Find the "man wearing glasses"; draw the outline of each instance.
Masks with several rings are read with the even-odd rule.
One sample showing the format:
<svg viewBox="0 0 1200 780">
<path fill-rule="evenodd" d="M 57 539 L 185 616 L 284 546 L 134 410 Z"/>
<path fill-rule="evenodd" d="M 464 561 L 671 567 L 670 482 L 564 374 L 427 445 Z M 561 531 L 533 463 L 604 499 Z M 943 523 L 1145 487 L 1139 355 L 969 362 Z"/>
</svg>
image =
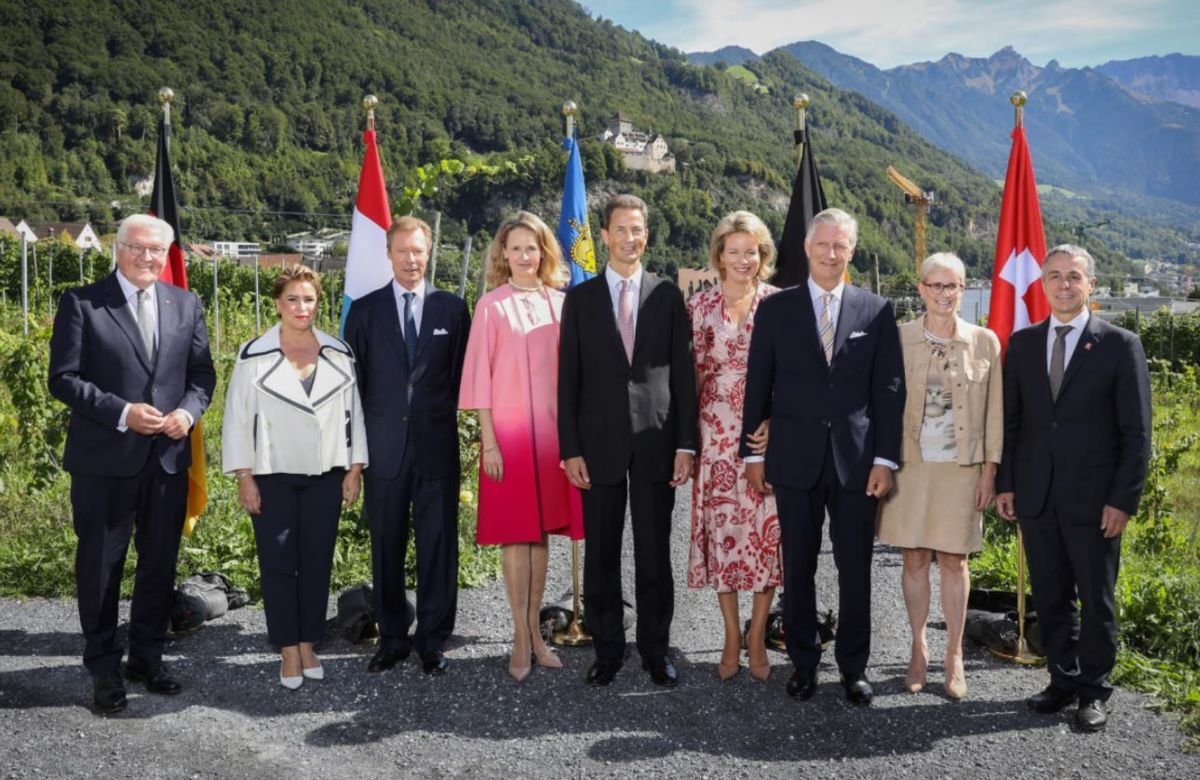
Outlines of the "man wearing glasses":
<svg viewBox="0 0 1200 780">
<path fill-rule="evenodd" d="M 78 539 L 75 571 L 80 622 L 85 641 L 84 664 L 93 677 L 94 704 L 101 713 L 119 712 L 127 706 L 120 668 L 124 649 L 117 636 L 120 585 L 129 541 L 136 528 L 137 562 L 129 624 L 129 657 L 124 676 L 159 694 L 177 694 L 182 688 L 162 664 L 162 649 L 172 607 L 177 554 L 185 516 L 190 458 L 189 433 L 209 403 L 216 382 L 202 305 L 194 293 L 159 281 L 174 234 L 170 224 L 145 214 L 125 218 L 117 232 L 117 271 L 101 281 L 68 291 L 60 300 L 50 344 L 49 391 L 71 409 L 63 465 L 71 475 L 72 522 Z"/>
</svg>

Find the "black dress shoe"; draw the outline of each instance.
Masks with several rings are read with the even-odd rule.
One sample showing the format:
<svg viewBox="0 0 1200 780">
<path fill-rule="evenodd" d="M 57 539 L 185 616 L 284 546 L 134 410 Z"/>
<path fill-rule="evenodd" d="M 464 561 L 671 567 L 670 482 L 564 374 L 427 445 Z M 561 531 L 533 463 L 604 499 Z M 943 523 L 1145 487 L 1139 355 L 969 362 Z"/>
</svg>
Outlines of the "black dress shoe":
<svg viewBox="0 0 1200 780">
<path fill-rule="evenodd" d="M 126 692 L 119 674 L 113 673 L 93 676 L 93 693 L 95 708 L 100 712 L 108 714 L 120 712 L 126 709 L 127 703 Z"/>
<path fill-rule="evenodd" d="M 169 675 L 165 666 L 161 661 L 155 662 L 140 658 L 131 656 L 125 668 L 125 678 L 131 681 L 143 683 L 149 692 L 166 695 L 174 695 L 182 692 L 182 685 L 171 677 Z"/>
<path fill-rule="evenodd" d="M 849 677 L 843 676 L 842 683 L 847 699 L 853 704 L 866 706 L 871 704 L 873 697 L 873 690 L 864 672 Z"/>
<path fill-rule="evenodd" d="M 375 673 L 382 672 L 391 669 L 398 663 L 406 659 L 410 655 L 411 649 L 399 649 L 391 647 L 380 647 L 371 660 L 368 665 L 368 672 Z"/>
<path fill-rule="evenodd" d="M 597 659 L 589 669 L 584 680 L 588 685 L 600 687 L 609 685 L 614 679 L 622 664 L 621 660 L 611 659 Z"/>
<path fill-rule="evenodd" d="M 1074 693 L 1050 684 L 1042 691 L 1026 700 L 1027 707 L 1040 714 L 1050 714 L 1059 712 L 1074 701 L 1076 697 Z"/>
<path fill-rule="evenodd" d="M 678 682 L 678 674 L 676 669 L 668 656 L 664 655 L 660 657 L 642 660 L 642 668 L 649 672 L 650 679 L 656 685 L 667 687 L 675 687 Z"/>
<path fill-rule="evenodd" d="M 787 682 L 786 691 L 789 696 L 803 700 L 810 699 L 817 690 L 817 676 L 815 668 L 803 668 L 797 667 Z"/>
<path fill-rule="evenodd" d="M 1097 732 L 1105 728 L 1108 718 L 1103 700 L 1094 699 L 1080 699 L 1079 705 L 1076 715 L 1076 724 L 1082 731 L 1090 733 Z"/>
<path fill-rule="evenodd" d="M 448 668 L 448 663 L 442 651 L 440 650 L 421 652 L 422 668 L 424 673 L 433 676 L 440 676 L 445 675 Z"/>
</svg>

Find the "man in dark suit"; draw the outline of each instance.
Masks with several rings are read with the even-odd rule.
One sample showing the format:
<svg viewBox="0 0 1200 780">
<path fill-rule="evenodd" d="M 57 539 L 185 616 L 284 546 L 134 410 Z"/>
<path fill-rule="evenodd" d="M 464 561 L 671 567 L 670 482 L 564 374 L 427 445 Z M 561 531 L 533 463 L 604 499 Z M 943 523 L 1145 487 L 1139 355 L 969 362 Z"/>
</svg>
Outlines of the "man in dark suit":
<svg viewBox="0 0 1200 780">
<path fill-rule="evenodd" d="M 1083 731 L 1098 731 L 1107 724 L 1106 702 L 1112 690 L 1108 680 L 1118 651 L 1114 589 L 1119 563 L 1121 533 L 1139 505 L 1148 466 L 1151 437 L 1151 400 L 1147 362 L 1138 336 L 1091 315 L 1087 301 L 1095 280 L 1094 259 L 1081 247 L 1063 244 L 1050 250 L 1042 267 L 1042 284 L 1053 314 L 1048 320 L 1012 334 L 1004 367 L 1004 452 L 997 480 L 997 508 L 1005 520 L 1019 521 L 1024 537 L 1042 641 L 1051 677 L 1049 687 L 1026 701 L 1038 713 L 1056 713 L 1078 699 L 1076 722 Z"/>
<path fill-rule="evenodd" d="M 843 282 L 856 243 L 857 222 L 844 211 L 829 208 L 813 217 L 805 243 L 810 275 L 805 283 L 773 295 L 760 304 L 750 347 L 740 455 L 745 459 L 747 477 L 754 489 L 776 495 L 781 531 L 781 559 L 784 575 L 783 617 L 788 653 L 796 669 L 787 685 L 787 693 L 805 700 L 815 693 L 821 650 L 817 629 L 815 577 L 825 515 L 827 511 L 839 584 L 839 609 L 835 653 L 846 695 L 851 702 L 869 705 L 874 694 L 866 675 L 870 647 L 870 580 L 877 502 L 889 493 L 899 454 L 905 394 L 901 348 L 893 310 L 888 300 Z M 747 438 L 769 417 L 770 435 L 765 459 L 753 455 Z"/>
<path fill-rule="evenodd" d="M 568 290 L 563 312 L 559 362 L 558 405 L 560 447 L 568 479 L 582 491 L 586 548 L 584 590 L 587 625 L 594 638 L 597 659 L 585 678 L 593 686 L 609 685 L 622 664 L 625 648 L 621 575 L 621 547 L 627 499 L 630 509 L 634 546 L 638 650 L 654 684 L 674 687 L 678 675 L 668 653 L 674 594 L 669 542 L 675 488 L 685 483 L 691 473 L 696 433 L 696 390 L 690 347 L 690 326 L 681 292 L 674 284 L 645 272 L 640 262 L 648 240 L 646 204 L 634 195 L 618 195 L 607 203 L 601 236 L 610 255 L 605 273 Z"/>
<path fill-rule="evenodd" d="M 189 432 L 209 403 L 216 381 L 201 303 L 192 292 L 158 281 L 175 234 L 168 223 L 145 214 L 125 218 L 117 232 L 117 271 L 101 281 L 66 292 L 60 300 L 50 344 L 49 391 L 71 409 L 63 466 L 70 473 L 73 523 L 78 540 L 75 569 L 80 620 L 85 641 L 84 664 L 93 677 L 94 703 L 101 712 L 118 712 L 127 706 L 121 675 L 122 646 L 117 637 L 119 591 L 128 544 L 136 527 L 137 562 L 129 626 L 129 656 L 124 675 L 156 693 L 175 694 L 182 689 L 162 664 L 162 650 L 173 602 L 177 553 L 185 517 L 191 456 Z"/>
<path fill-rule="evenodd" d="M 457 420 L 457 401 L 471 319 L 463 299 L 435 288 L 424 279 L 432 231 L 424 221 L 408 216 L 397 219 L 387 232 L 388 253 L 395 279 L 352 303 L 345 325 L 345 338 L 353 350 L 364 413 L 370 463 L 364 473 L 364 506 L 371 532 L 375 614 L 382 639 L 367 669 L 374 673 L 392 668 L 416 647 L 425 674 L 442 675 L 448 669 L 443 647 L 454 626 L 457 606 L 458 534 L 457 520 L 460 471 Z M 406 553 L 410 510 L 415 540 L 417 575 L 416 631 L 409 638 L 406 611 Z"/>
</svg>

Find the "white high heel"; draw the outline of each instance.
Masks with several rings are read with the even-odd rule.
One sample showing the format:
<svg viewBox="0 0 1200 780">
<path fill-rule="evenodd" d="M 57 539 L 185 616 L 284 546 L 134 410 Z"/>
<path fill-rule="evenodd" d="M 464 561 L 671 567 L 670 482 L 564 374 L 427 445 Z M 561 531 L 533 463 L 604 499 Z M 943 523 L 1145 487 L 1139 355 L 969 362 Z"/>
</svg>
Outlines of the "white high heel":
<svg viewBox="0 0 1200 780">
<path fill-rule="evenodd" d="M 281 674 L 279 677 L 279 681 L 282 687 L 292 691 L 298 690 L 303 685 L 305 677 L 303 676 L 286 677 Z"/>
<path fill-rule="evenodd" d="M 325 677 L 323 665 L 319 664 L 315 667 L 302 669 L 302 673 L 303 677 L 311 680 L 320 681 Z"/>
</svg>

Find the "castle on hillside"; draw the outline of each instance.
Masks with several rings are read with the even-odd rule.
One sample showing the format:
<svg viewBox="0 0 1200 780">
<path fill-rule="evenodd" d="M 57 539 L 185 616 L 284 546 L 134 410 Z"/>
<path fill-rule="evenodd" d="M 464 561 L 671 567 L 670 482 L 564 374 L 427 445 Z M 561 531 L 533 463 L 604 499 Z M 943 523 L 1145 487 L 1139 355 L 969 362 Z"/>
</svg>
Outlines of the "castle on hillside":
<svg viewBox="0 0 1200 780">
<path fill-rule="evenodd" d="M 609 121 L 603 133 L 598 137 L 601 142 L 611 144 L 622 153 L 626 167 L 630 169 L 654 172 L 674 172 L 676 168 L 675 157 L 670 151 L 665 138 L 660 134 L 643 132 L 635 130 L 630 119 L 620 112 Z"/>
</svg>

